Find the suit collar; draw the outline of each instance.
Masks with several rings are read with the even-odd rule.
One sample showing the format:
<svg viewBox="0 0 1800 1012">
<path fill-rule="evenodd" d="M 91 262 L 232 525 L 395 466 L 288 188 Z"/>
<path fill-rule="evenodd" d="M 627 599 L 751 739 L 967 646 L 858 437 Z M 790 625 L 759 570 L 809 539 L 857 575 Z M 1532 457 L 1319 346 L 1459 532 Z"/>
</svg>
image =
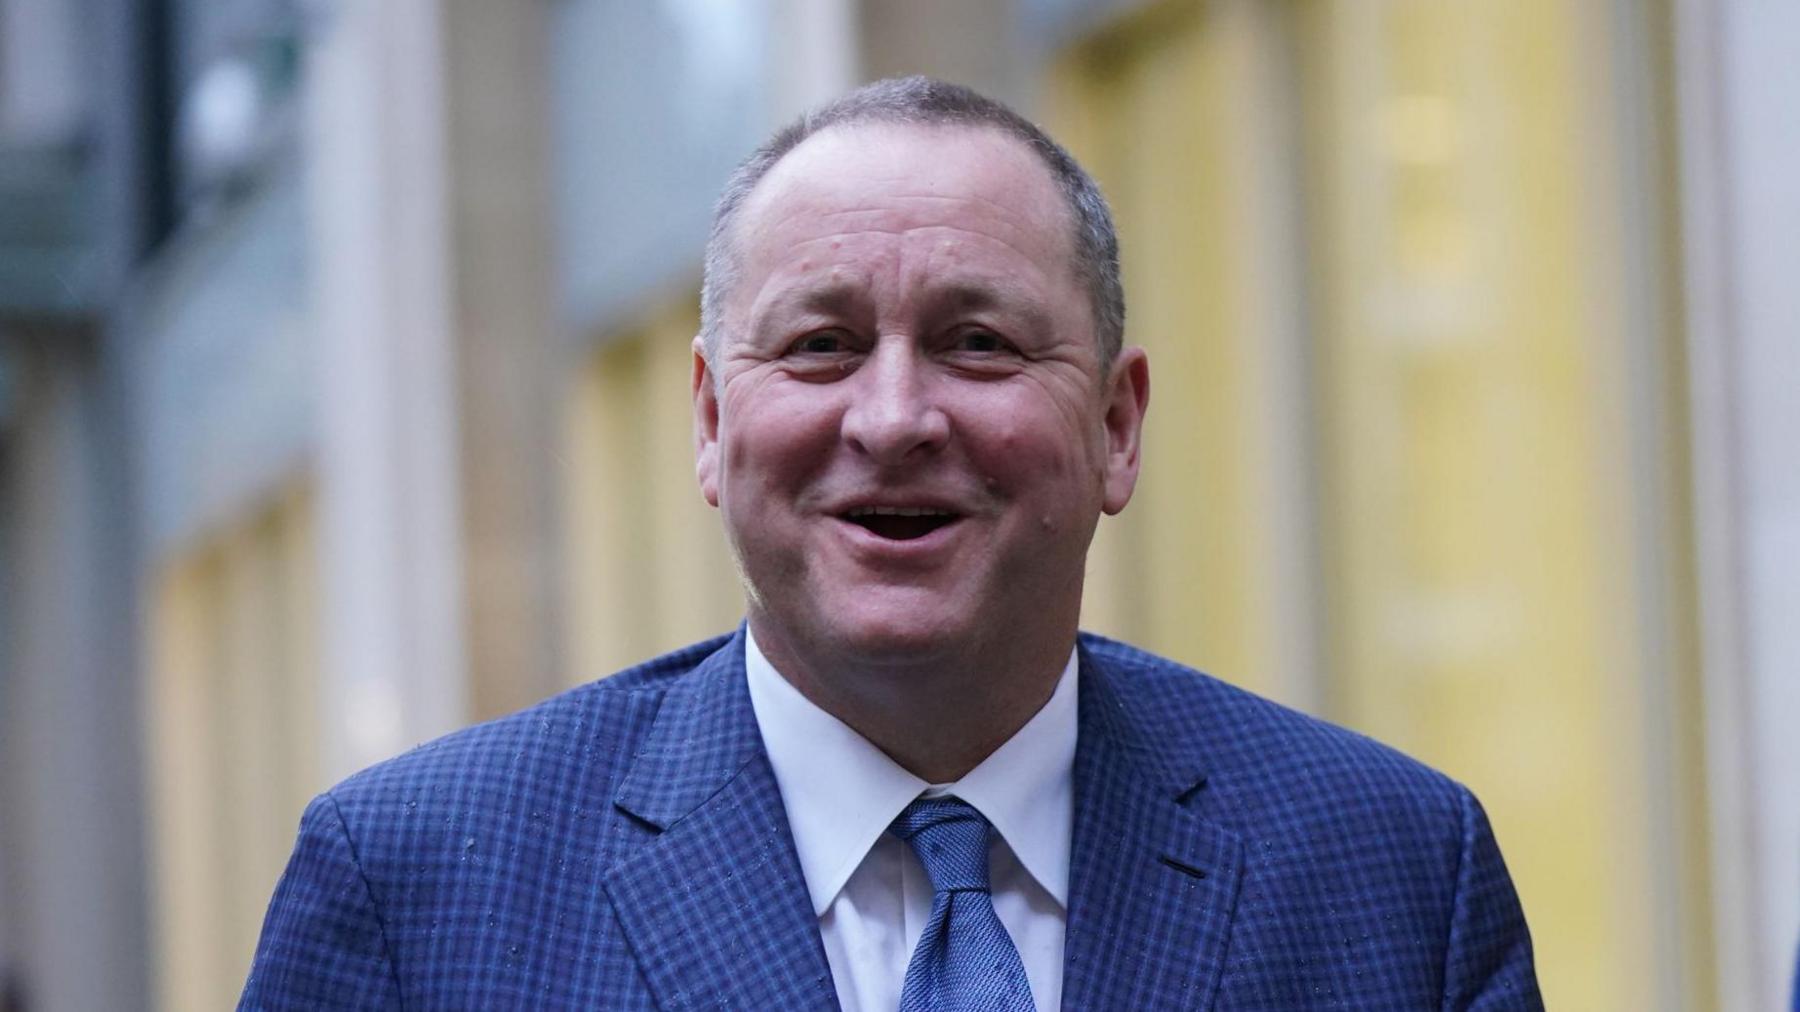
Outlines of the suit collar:
<svg viewBox="0 0 1800 1012">
<path fill-rule="evenodd" d="M 663 1008 L 749 1007 L 836 1008 L 835 992 L 779 792 L 748 700 L 741 631 L 668 692 L 640 757 L 622 783 L 614 803 L 656 835 L 610 870 L 604 886 L 642 974 Z M 1085 638 L 1080 646 L 1079 733 L 1073 772 L 1075 803 L 1063 988 L 1064 1007 L 1208 1007 L 1219 986 L 1244 866 L 1242 842 L 1195 811 L 1207 787 L 1204 759 L 1188 735 L 1163 725 L 1154 688 Z"/>
<path fill-rule="evenodd" d="M 608 871 L 604 887 L 639 969 L 661 1008 L 836 1008 L 835 991 L 776 782 L 761 743 L 745 684 L 743 629 L 667 693 L 641 754 L 615 796 L 615 806 L 656 834 Z"/>
<path fill-rule="evenodd" d="M 744 673 L 744 630 L 741 626 L 737 633 L 668 690 L 642 750 L 614 797 L 617 807 L 659 830 L 665 830 L 700 806 L 764 752 L 749 700 Z"/>
<path fill-rule="evenodd" d="M 1072 838 L 1071 892 L 1065 949 L 1064 998 L 1065 1007 L 1209 1007 L 1219 986 L 1244 865 L 1242 841 L 1198 814 L 1196 799 L 1206 788 L 1206 770 L 1189 736 L 1159 725 L 1155 692 L 1117 662 L 1097 655 L 1085 638 L 1081 649 L 1080 729 L 1074 769 L 1076 818 Z"/>
</svg>

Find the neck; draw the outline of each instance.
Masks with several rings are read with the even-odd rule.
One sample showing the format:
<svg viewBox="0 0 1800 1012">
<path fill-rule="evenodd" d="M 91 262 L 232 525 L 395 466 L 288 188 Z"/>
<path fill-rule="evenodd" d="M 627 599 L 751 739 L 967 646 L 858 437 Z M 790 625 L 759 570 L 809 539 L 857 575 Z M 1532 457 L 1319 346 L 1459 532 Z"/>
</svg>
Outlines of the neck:
<svg viewBox="0 0 1800 1012">
<path fill-rule="evenodd" d="M 1024 726 L 1052 696 L 1074 643 L 1074 625 L 1064 637 L 997 637 L 997 642 L 915 656 L 860 656 L 853 652 L 800 649 L 780 628 L 753 615 L 750 623 L 758 645 L 778 673 L 817 706 L 841 720 L 908 771 L 931 784 L 958 781 Z"/>
</svg>

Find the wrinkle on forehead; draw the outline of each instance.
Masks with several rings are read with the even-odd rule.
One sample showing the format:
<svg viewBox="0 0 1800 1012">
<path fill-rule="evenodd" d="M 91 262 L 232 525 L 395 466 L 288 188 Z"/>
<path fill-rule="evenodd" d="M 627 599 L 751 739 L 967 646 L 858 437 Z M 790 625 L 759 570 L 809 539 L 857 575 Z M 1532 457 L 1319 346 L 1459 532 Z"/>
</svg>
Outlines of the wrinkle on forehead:
<svg viewBox="0 0 1800 1012">
<path fill-rule="evenodd" d="M 909 203 L 940 204 L 944 203 L 976 205 L 976 209 L 990 211 L 996 214 L 1000 220 L 1009 221 L 1016 217 L 1020 209 L 978 192 L 964 192 L 952 194 L 926 192 L 922 193 L 892 193 L 884 195 L 884 204 L 880 206 L 858 207 L 846 207 L 824 211 L 822 217 L 828 219 L 836 217 L 901 210 L 899 205 Z"/>
<path fill-rule="evenodd" d="M 836 228 L 846 235 L 861 232 L 899 233 L 932 228 L 955 228 L 983 234 L 1013 244 L 995 233 L 1001 231 L 1026 236 L 1044 235 L 1037 221 L 1024 217 L 1037 209 L 1033 205 L 1013 206 L 980 193 L 906 193 L 865 191 L 856 193 L 853 200 L 829 200 L 810 195 L 793 200 L 789 213 L 770 222 L 759 234 L 772 235 L 795 218 L 810 217 L 814 224 Z M 1070 248 L 1057 251 L 1072 257 L 1072 236 L 1061 220 L 1046 236 L 1056 245 Z M 963 210 L 953 224 L 943 221 L 944 209 Z M 1058 207 L 1058 219 L 1067 218 L 1066 210 Z M 915 212 L 925 220 L 914 218 Z"/>
<path fill-rule="evenodd" d="M 1046 260 L 1059 257 L 1059 252 L 1034 248 L 1039 244 L 1031 242 L 1030 230 L 1019 228 L 1007 229 L 1013 234 L 1009 236 L 960 223 L 955 226 L 934 223 L 886 228 L 872 226 L 798 239 L 790 243 L 776 245 L 775 253 L 790 261 L 797 256 L 803 257 L 805 249 L 824 243 L 833 248 L 847 241 L 869 236 L 907 237 L 916 234 L 929 241 L 929 232 L 949 232 L 923 253 L 928 257 L 955 249 L 964 244 L 976 240 L 985 240 L 1004 247 L 1023 260 L 1043 269 Z M 770 277 L 781 273 L 778 268 L 770 272 Z M 1069 276 L 1074 277 L 1071 263 Z"/>
<path fill-rule="evenodd" d="M 882 246 L 860 256 L 842 257 L 830 254 L 814 258 L 805 250 L 831 236 L 796 244 L 758 283 L 745 286 L 747 322 L 754 333 L 778 320 L 810 315 L 849 316 L 895 309 L 899 301 L 911 300 L 913 311 L 934 313 L 998 311 L 1045 334 L 1053 328 L 1047 306 L 1062 299 L 1068 289 L 1059 289 L 1058 278 L 1044 270 L 1043 257 L 987 236 L 921 242 L 909 248 Z M 976 245 L 1007 249 L 1012 264 L 996 263 L 989 254 L 973 252 Z M 896 233 L 880 230 L 873 233 L 884 237 Z"/>
</svg>

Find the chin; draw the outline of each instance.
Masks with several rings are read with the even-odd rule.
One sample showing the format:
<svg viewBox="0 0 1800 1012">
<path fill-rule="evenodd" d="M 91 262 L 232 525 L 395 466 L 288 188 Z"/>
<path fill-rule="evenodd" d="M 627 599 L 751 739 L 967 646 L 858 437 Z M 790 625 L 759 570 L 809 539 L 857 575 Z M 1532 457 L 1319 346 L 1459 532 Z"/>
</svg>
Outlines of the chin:
<svg viewBox="0 0 1800 1012">
<path fill-rule="evenodd" d="M 941 627 L 908 623 L 881 623 L 872 625 L 826 630 L 825 636 L 836 643 L 848 655 L 870 662 L 890 661 L 903 663 L 910 660 L 923 659 L 955 648 L 962 638 L 953 631 Z"/>
<path fill-rule="evenodd" d="M 903 665 L 966 649 L 971 631 L 945 617 L 926 614 L 915 608 L 887 612 L 879 615 L 859 616 L 815 628 L 815 637 L 832 651 L 860 663 Z"/>
</svg>

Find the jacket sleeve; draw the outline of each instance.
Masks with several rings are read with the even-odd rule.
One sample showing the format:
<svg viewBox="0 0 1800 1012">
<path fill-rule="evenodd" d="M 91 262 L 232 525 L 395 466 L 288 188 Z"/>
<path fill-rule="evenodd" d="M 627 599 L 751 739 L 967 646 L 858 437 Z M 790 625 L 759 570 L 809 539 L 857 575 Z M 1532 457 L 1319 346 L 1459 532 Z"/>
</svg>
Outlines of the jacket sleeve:
<svg viewBox="0 0 1800 1012">
<path fill-rule="evenodd" d="M 1487 818 L 1479 802 L 1465 789 L 1461 789 L 1461 850 L 1446 955 L 1442 1009 L 1447 1010 L 1534 1010 L 1543 1008 L 1534 968 L 1532 946 L 1522 909 Z"/>
<path fill-rule="evenodd" d="M 302 816 L 297 845 L 271 900 L 246 986 L 239 1002 L 239 1009 L 399 1008 L 400 994 L 377 906 L 336 802 L 327 794 L 315 798 Z"/>
</svg>

